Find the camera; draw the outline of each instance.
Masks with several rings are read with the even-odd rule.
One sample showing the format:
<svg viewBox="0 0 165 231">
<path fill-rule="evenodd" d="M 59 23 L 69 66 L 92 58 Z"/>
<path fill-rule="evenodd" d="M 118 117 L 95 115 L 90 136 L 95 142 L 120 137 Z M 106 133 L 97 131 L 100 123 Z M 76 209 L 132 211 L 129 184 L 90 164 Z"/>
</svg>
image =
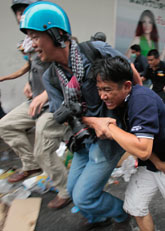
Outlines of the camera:
<svg viewBox="0 0 165 231">
<path fill-rule="evenodd" d="M 67 146 L 71 152 L 74 152 L 78 150 L 84 146 L 84 140 L 90 136 L 89 130 L 88 129 L 85 124 L 82 123 L 81 118 L 83 112 L 81 104 L 78 102 L 74 102 L 72 101 L 67 104 L 64 102 L 62 103 L 60 107 L 54 114 L 54 116 L 57 122 L 61 124 L 65 122 L 68 122 L 72 130 L 72 135 L 67 143 Z"/>
</svg>

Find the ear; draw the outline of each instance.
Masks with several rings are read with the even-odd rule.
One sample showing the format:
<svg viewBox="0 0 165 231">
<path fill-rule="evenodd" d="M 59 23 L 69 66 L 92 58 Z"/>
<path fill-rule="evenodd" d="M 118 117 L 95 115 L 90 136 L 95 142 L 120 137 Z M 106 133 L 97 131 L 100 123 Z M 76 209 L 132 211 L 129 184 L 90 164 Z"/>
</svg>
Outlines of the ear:
<svg viewBox="0 0 165 231">
<path fill-rule="evenodd" d="M 58 30 L 59 34 L 62 35 L 63 35 L 63 31 L 59 29 Z"/>
<path fill-rule="evenodd" d="M 129 81 L 125 81 L 124 83 L 124 87 L 126 91 L 130 92 L 132 88 L 132 82 L 128 80 Z"/>
</svg>

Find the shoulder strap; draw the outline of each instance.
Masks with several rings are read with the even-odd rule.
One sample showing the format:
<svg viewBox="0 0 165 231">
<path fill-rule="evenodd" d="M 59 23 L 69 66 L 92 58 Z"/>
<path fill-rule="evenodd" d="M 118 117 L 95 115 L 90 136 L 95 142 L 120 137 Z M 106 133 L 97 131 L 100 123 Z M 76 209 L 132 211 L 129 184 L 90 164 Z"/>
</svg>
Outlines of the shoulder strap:
<svg viewBox="0 0 165 231">
<path fill-rule="evenodd" d="M 81 52 L 86 56 L 91 63 L 94 63 L 95 60 L 98 59 L 102 58 L 102 54 L 99 52 L 100 51 L 96 49 L 90 41 L 85 41 L 87 42 L 83 42 L 78 44 Z"/>
</svg>

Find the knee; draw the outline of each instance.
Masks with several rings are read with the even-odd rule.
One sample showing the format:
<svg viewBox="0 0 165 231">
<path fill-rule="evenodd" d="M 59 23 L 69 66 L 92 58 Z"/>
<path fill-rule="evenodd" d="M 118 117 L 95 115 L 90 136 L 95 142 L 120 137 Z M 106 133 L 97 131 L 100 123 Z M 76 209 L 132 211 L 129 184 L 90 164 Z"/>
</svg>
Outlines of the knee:
<svg viewBox="0 0 165 231">
<path fill-rule="evenodd" d="M 125 211 L 133 216 L 144 216 L 149 213 L 148 204 L 144 202 L 143 203 L 142 197 L 138 197 L 138 195 L 136 194 L 132 195 L 133 196 L 129 195 L 126 195 L 125 198 L 123 207 Z"/>
<path fill-rule="evenodd" d="M 80 190 L 74 185 L 69 182 L 67 184 L 67 190 L 69 194 L 72 198 L 74 202 L 75 205 L 79 207 L 80 207 L 85 199 L 83 195 L 84 194 L 80 192 L 82 191 Z"/>
<path fill-rule="evenodd" d="M 72 193 L 72 196 L 74 204 L 79 208 L 83 210 L 84 209 L 85 209 L 88 204 L 89 207 L 90 201 L 87 196 L 85 192 L 81 189 L 79 189 L 75 188 Z"/>
</svg>

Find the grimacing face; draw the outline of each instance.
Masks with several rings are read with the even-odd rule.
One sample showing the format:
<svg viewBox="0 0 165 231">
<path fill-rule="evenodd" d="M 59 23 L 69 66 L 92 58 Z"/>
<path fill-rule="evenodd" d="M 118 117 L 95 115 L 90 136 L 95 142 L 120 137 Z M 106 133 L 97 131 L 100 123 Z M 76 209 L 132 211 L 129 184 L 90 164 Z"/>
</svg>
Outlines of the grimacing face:
<svg viewBox="0 0 165 231">
<path fill-rule="evenodd" d="M 132 85 L 130 81 L 126 81 L 121 85 L 118 84 L 114 82 L 110 81 L 103 81 L 98 73 L 97 78 L 97 82 L 96 84 L 100 98 L 103 100 L 106 105 L 107 109 L 111 109 L 110 110 L 114 109 L 119 106 L 122 106 L 124 102 L 127 95 L 128 95 L 131 90 Z"/>
</svg>

